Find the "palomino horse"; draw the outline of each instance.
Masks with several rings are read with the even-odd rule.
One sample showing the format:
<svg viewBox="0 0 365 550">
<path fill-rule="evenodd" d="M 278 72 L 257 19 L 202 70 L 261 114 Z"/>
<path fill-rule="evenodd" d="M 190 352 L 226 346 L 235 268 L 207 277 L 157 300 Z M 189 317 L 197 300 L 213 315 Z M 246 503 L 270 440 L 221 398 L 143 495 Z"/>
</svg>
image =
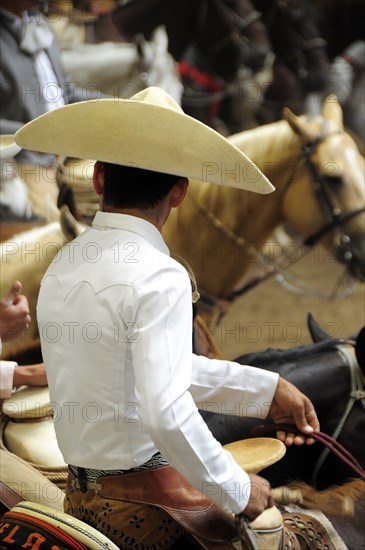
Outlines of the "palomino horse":
<svg viewBox="0 0 365 550">
<path fill-rule="evenodd" d="M 214 321 L 227 310 L 244 275 L 256 260 L 263 257 L 259 253 L 276 227 L 286 222 L 303 238 L 306 245 L 322 244 L 340 262 L 345 264 L 350 274 L 361 281 L 365 281 L 365 240 L 364 223 L 365 217 L 364 162 L 354 142 L 344 130 L 342 122 L 342 110 L 334 96 L 329 96 L 323 104 L 322 115 L 312 119 L 296 116 L 287 109 L 284 120 L 237 134 L 228 139 L 249 156 L 268 177 L 276 188 L 275 192 L 266 196 L 201 182 L 191 181 L 188 196 L 180 207 L 173 211 L 164 229 L 164 237 L 171 251 L 185 259 L 194 270 L 201 295 L 200 303 L 205 301 L 210 309 L 200 311 L 206 320 Z M 239 169 L 231 166 L 217 166 L 211 158 L 202 164 L 204 180 L 204 170 L 221 170 L 223 179 L 225 171 Z M 247 179 L 254 176 L 246 173 Z"/>
</svg>

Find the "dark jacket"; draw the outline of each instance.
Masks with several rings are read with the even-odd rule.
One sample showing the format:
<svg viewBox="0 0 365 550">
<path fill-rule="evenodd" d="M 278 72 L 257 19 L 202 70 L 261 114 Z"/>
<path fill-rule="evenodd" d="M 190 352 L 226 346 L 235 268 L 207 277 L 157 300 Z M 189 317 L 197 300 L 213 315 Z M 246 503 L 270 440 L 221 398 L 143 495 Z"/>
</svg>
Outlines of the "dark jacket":
<svg viewBox="0 0 365 550">
<path fill-rule="evenodd" d="M 19 36 L 14 24 L 6 15 L 0 12 L 0 134 L 13 134 L 25 123 L 46 112 L 45 104 L 42 96 L 33 61 L 33 56 L 21 50 L 19 46 Z M 61 54 L 56 37 L 50 48 L 46 50 L 49 57 L 59 84 L 63 91 L 65 104 L 90 99 L 89 92 L 87 97 L 81 88 L 68 80 L 62 66 Z M 53 161 L 53 156 L 23 150 L 16 157 L 19 163 L 38 163 L 45 164 Z"/>
</svg>

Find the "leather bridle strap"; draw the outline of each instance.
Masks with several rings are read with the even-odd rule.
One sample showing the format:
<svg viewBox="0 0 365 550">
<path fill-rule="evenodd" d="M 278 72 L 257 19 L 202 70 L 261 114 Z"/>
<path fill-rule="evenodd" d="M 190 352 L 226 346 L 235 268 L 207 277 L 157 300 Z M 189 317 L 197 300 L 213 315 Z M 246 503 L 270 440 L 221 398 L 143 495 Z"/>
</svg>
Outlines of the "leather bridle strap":
<svg viewBox="0 0 365 550">
<path fill-rule="evenodd" d="M 334 229 L 338 228 L 342 229 L 342 226 L 350 220 L 365 211 L 365 207 L 361 207 L 350 212 L 342 213 L 334 202 L 321 175 L 318 171 L 312 160 L 312 156 L 318 146 L 328 135 L 328 121 L 325 119 L 320 135 L 311 142 L 304 144 L 301 148 L 301 155 L 315 185 L 315 192 L 321 201 L 329 220 L 327 224 L 316 232 L 306 238 L 303 244 L 306 246 L 312 246 L 316 244 L 319 239 Z M 340 133 L 343 131 L 339 130 L 334 133 Z"/>
<path fill-rule="evenodd" d="M 365 207 L 362 207 L 349 213 L 333 215 L 333 220 L 313 234 L 308 236 L 303 243 L 306 246 L 314 246 L 320 238 L 321 238 L 330 231 L 343 225 L 356 216 L 365 211 Z"/>
<path fill-rule="evenodd" d="M 320 431 L 315 431 L 311 434 L 307 436 L 300 431 L 295 425 L 291 424 L 280 423 L 278 424 L 272 424 L 255 427 L 251 432 L 256 435 L 276 431 L 274 432 L 282 431 L 312 438 L 321 443 L 340 458 L 343 462 L 349 466 L 352 470 L 356 472 L 361 479 L 365 481 L 365 471 L 359 463 L 347 449 L 330 436 Z"/>
</svg>

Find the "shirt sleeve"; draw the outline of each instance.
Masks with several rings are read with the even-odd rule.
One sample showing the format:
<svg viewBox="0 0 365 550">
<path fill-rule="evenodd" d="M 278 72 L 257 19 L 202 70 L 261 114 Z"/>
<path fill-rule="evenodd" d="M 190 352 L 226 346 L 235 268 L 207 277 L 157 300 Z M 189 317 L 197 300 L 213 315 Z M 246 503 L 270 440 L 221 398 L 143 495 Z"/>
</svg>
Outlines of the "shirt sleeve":
<svg viewBox="0 0 365 550">
<path fill-rule="evenodd" d="M 12 393 L 13 388 L 14 370 L 18 363 L 11 361 L 6 361 L 0 360 L 0 399 L 4 399 L 10 397 Z"/>
<path fill-rule="evenodd" d="M 209 359 L 203 356 L 193 355 L 193 361 L 192 382 L 190 391 L 198 407 L 202 410 L 224 414 L 263 419 L 267 417 L 276 389 L 279 377 L 277 373 L 270 372 L 251 366 L 243 365 L 230 361 Z"/>
<path fill-rule="evenodd" d="M 138 413 L 141 429 L 148 433 L 156 446 L 169 462 L 173 466 L 197 489 L 217 503 L 220 507 L 229 512 L 238 513 L 243 511 L 250 495 L 250 479 L 248 475 L 214 437 L 202 418 L 190 392 L 192 373 L 192 316 L 190 283 L 186 272 L 176 268 L 167 268 L 159 271 L 157 281 L 156 274 L 143 280 L 143 295 L 139 296 L 138 316 L 138 338 L 131 348 L 134 370 L 136 394 L 139 407 Z"/>
</svg>

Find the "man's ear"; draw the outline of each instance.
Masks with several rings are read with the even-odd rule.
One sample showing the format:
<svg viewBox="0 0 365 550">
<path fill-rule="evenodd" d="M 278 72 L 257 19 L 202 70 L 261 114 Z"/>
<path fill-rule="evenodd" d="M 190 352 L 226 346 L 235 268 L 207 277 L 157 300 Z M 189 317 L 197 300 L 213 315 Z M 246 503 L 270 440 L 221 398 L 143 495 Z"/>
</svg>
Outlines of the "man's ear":
<svg viewBox="0 0 365 550">
<path fill-rule="evenodd" d="M 101 196 L 103 193 L 105 174 L 104 165 L 101 161 L 97 161 L 94 166 L 93 179 L 93 183 L 94 189 L 98 196 Z"/>
<path fill-rule="evenodd" d="M 170 192 L 170 196 L 169 205 L 172 207 L 178 207 L 184 199 L 186 195 L 189 183 L 189 180 L 186 178 L 180 178 L 176 183 L 173 188 Z"/>
</svg>

